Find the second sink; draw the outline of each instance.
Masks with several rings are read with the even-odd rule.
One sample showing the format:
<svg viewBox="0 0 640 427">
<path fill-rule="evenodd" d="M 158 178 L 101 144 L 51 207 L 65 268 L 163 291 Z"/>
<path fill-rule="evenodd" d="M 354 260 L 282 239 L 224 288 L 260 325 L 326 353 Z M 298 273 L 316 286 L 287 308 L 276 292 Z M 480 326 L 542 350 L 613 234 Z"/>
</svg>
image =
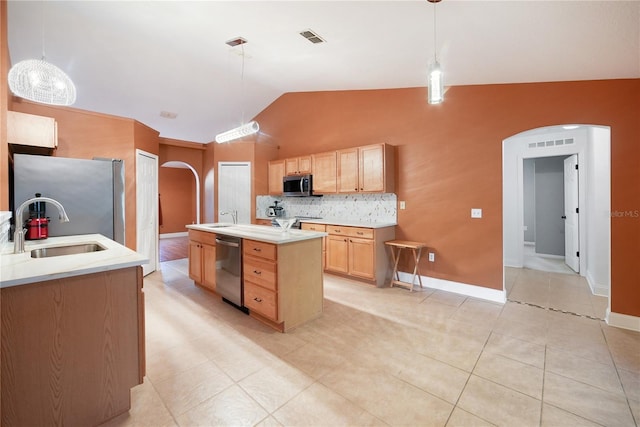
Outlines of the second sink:
<svg viewBox="0 0 640 427">
<path fill-rule="evenodd" d="M 32 258 L 42 258 L 59 256 L 76 254 L 87 253 L 105 250 L 106 248 L 96 243 L 91 243 L 87 244 L 82 244 L 63 246 L 46 247 L 32 250 L 31 255 Z"/>
</svg>

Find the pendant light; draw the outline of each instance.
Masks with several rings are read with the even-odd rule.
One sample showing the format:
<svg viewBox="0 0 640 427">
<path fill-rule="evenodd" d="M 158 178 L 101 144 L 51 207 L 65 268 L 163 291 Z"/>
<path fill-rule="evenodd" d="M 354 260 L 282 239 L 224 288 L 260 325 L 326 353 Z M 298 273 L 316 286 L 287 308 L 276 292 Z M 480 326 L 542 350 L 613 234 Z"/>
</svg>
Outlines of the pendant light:
<svg viewBox="0 0 640 427">
<path fill-rule="evenodd" d="M 433 24 L 434 34 L 434 61 L 429 65 L 428 72 L 428 104 L 437 104 L 442 102 L 444 98 L 444 94 L 443 73 L 437 58 L 436 20 L 436 3 L 438 3 L 442 0 L 428 0 L 429 2 L 434 4 L 434 20 Z"/>
<path fill-rule="evenodd" d="M 72 105 L 76 99 L 76 89 L 71 79 L 59 68 L 45 60 L 44 25 L 44 3 L 43 1 L 42 14 L 42 60 L 33 59 L 20 61 L 11 68 L 8 75 L 8 82 L 10 90 L 17 96 L 36 102 L 52 105 L 60 105 L 65 106 Z"/>
<path fill-rule="evenodd" d="M 218 143 L 222 143 L 230 141 L 255 134 L 259 131 L 259 124 L 255 121 L 251 121 L 251 122 L 244 124 L 232 129 L 216 135 L 215 140 Z M 240 45 L 242 50 L 241 53 L 242 58 L 241 79 L 241 93 L 242 115 L 242 122 L 244 122 L 244 72 L 245 58 L 244 45 L 248 42 L 242 38 L 237 38 L 226 42 L 231 46 Z"/>
</svg>

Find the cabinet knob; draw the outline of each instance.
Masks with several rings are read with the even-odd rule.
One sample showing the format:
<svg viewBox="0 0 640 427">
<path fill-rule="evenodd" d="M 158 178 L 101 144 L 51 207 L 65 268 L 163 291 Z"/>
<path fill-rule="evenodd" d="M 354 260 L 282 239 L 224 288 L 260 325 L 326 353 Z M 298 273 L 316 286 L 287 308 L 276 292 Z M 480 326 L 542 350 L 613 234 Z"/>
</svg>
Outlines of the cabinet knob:
<svg viewBox="0 0 640 427">
<path fill-rule="evenodd" d="M 252 249 L 257 252 L 261 252 L 261 248 L 259 248 L 256 247 Z"/>
<path fill-rule="evenodd" d="M 361 235 L 365 234 L 362 232 L 357 232 L 356 234 Z"/>
<path fill-rule="evenodd" d="M 253 270 L 254 274 L 261 275 L 261 271 L 254 270 L 254 272 Z"/>
<path fill-rule="evenodd" d="M 260 303 L 261 301 L 262 303 L 262 299 L 258 297 L 255 297 L 254 300 L 255 301 Z"/>
</svg>

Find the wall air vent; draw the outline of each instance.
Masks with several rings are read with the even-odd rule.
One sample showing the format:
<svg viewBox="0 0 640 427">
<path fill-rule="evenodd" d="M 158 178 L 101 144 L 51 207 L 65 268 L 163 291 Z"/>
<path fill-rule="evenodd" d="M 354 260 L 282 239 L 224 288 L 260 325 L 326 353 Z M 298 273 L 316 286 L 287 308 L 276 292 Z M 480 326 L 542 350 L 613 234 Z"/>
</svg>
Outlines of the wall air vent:
<svg viewBox="0 0 640 427">
<path fill-rule="evenodd" d="M 301 35 L 312 43 L 316 44 L 323 43 L 326 41 L 323 39 L 317 34 L 313 31 L 309 29 L 306 30 L 302 31 L 301 30 L 300 35 Z"/>
<path fill-rule="evenodd" d="M 531 143 L 528 144 L 528 148 L 532 149 L 535 148 L 553 147 L 557 146 L 568 145 L 575 143 L 573 138 L 566 138 L 568 139 L 563 139 L 543 141 Z"/>
<path fill-rule="evenodd" d="M 237 38 L 232 39 L 225 42 L 228 45 L 232 47 L 233 47 L 247 43 L 247 40 L 241 37 L 237 37 Z"/>
</svg>

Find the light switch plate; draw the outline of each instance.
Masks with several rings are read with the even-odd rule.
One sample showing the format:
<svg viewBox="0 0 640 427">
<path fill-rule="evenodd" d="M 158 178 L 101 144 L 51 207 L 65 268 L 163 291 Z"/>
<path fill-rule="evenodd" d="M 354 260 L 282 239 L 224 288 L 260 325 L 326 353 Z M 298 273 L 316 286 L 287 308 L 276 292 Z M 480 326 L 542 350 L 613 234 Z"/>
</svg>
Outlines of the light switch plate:
<svg viewBox="0 0 640 427">
<path fill-rule="evenodd" d="M 482 209 L 476 208 L 472 208 L 471 211 L 471 218 L 482 218 Z"/>
<path fill-rule="evenodd" d="M 428 258 L 429 262 L 435 262 L 435 253 L 431 252 L 428 253 Z"/>
<path fill-rule="evenodd" d="M 406 205 L 405 201 L 400 201 L 399 204 L 399 208 L 402 210 L 406 209 Z"/>
</svg>

